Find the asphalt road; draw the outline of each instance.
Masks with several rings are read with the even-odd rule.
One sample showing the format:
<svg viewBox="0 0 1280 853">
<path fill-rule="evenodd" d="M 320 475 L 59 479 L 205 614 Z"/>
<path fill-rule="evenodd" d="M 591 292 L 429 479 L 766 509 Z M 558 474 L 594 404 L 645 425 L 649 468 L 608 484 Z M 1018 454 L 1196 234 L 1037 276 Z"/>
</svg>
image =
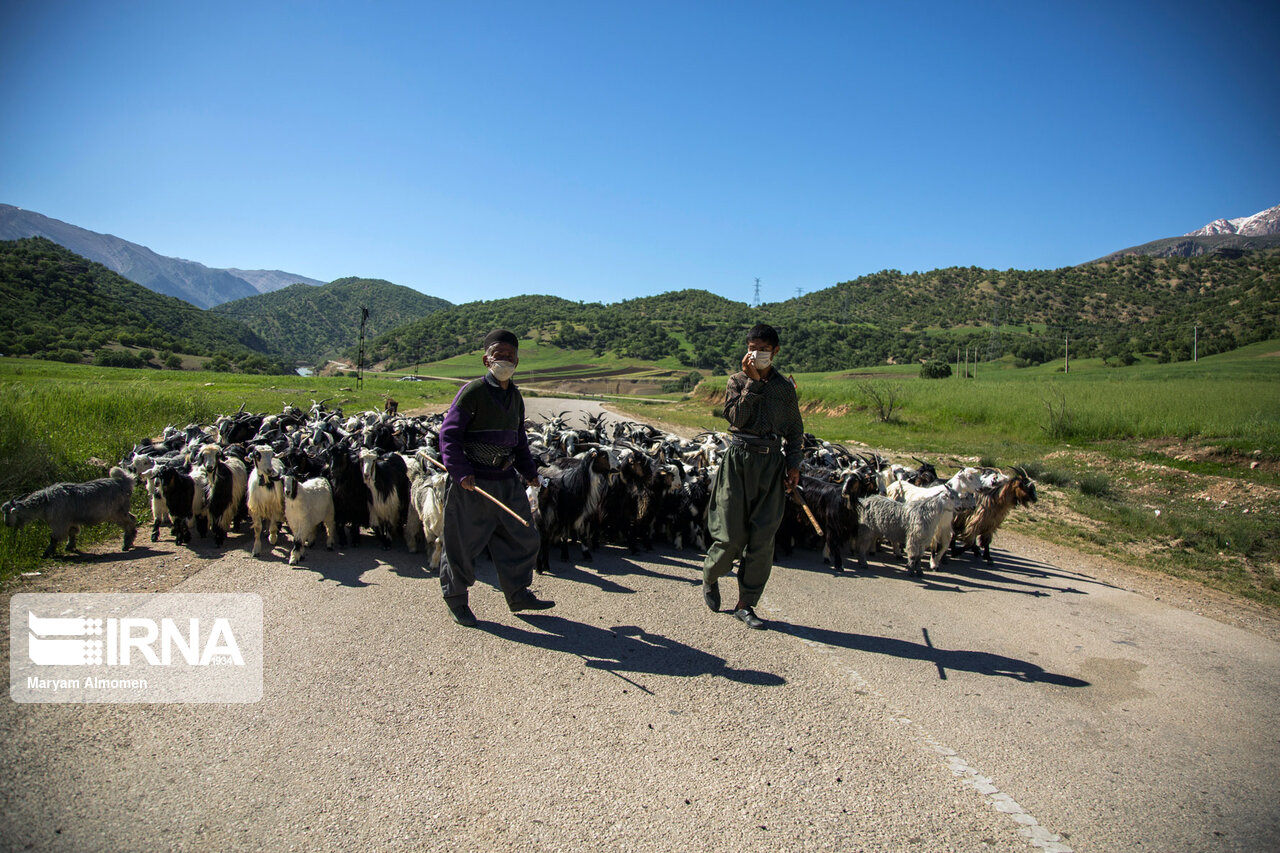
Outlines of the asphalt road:
<svg viewBox="0 0 1280 853">
<path fill-rule="evenodd" d="M 248 705 L 27 705 L 6 701 L 0 711 L 0 846 L 6 849 L 893 850 L 1251 851 L 1280 849 L 1279 647 L 1274 620 L 1253 613 L 1244 628 L 1194 612 L 1196 597 L 1035 540 L 1001 533 L 993 569 L 963 559 L 920 581 L 891 563 L 836 575 L 811 551 L 780 559 L 760 609 L 772 630 L 756 632 L 701 604 L 698 554 L 666 550 L 637 555 L 606 547 L 589 567 L 554 562 L 534 588 L 558 602 L 553 611 L 520 618 L 506 611 L 487 564 L 471 597 L 480 628 L 454 626 L 418 556 L 368 545 L 343 552 L 310 551 L 304 566 L 288 568 L 280 546 L 266 561 L 250 558 L 245 536 L 233 536 L 222 552 L 199 540 L 193 554 L 163 542 L 119 559 L 105 551 L 91 566 L 116 578 L 110 591 L 255 592 L 265 601 L 264 698 Z M 41 590 L 85 588 L 74 564 Z"/>
</svg>

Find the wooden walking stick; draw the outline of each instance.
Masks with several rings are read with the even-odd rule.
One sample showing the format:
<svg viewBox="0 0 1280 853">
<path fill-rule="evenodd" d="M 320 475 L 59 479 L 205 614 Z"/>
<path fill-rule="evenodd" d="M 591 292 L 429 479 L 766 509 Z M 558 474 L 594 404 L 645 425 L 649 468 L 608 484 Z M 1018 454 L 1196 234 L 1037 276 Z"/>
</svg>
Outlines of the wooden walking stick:
<svg viewBox="0 0 1280 853">
<path fill-rule="evenodd" d="M 798 505 L 802 507 L 815 531 L 820 536 L 824 535 L 823 531 L 819 523 L 814 514 L 804 499 L 799 485 L 797 484 L 794 488 L 791 493 L 794 500 Z"/>
<path fill-rule="evenodd" d="M 528 522 L 517 513 L 509 508 L 496 497 L 490 493 L 481 488 L 477 485 L 474 490 L 479 493 L 512 517 L 526 527 L 530 526 Z M 437 467 L 443 471 L 448 472 L 446 468 L 441 462 L 426 454 L 422 455 Z"/>
</svg>

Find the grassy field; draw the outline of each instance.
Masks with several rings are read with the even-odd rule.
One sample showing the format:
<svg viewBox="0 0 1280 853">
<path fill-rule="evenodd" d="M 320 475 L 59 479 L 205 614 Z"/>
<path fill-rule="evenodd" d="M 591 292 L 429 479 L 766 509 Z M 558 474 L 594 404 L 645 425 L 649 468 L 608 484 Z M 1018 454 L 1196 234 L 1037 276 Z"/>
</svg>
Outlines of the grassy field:
<svg viewBox="0 0 1280 853">
<path fill-rule="evenodd" d="M 1042 500 L 1035 511 L 1014 513 L 1009 526 L 1280 606 L 1280 351 L 1280 342 L 1274 341 L 1188 363 L 1109 368 L 1094 360 L 1074 361 L 1068 375 L 1056 364 L 1020 369 L 1002 363 L 979 365 L 976 377 L 921 380 L 914 365 L 796 376 L 807 430 L 824 439 L 875 448 L 905 460 L 909 454 L 927 456 L 943 469 L 973 463 L 1028 466 L 1039 481 Z M 394 375 L 368 374 L 360 392 L 351 377 L 252 376 L 216 373 L 114 369 L 0 358 L 0 500 L 53 482 L 102 476 L 91 457 L 113 464 L 137 441 L 170 425 L 205 422 L 244 406 L 251 411 L 279 411 L 286 403 L 306 408 L 321 398 L 348 411 L 382 408 L 384 394 L 394 395 L 402 411 L 450 401 L 458 385 L 448 381 L 397 382 Z M 521 350 L 520 374 L 636 369 L 681 371 L 680 365 L 594 356 L 590 351 L 564 351 L 526 341 Z M 714 397 L 723 391 L 725 377 L 712 377 L 691 396 L 673 395 L 669 402 L 627 404 L 632 417 L 708 429 L 723 429 Z M 6 533 L 0 545 L 0 576 L 37 565 L 45 534 L 35 529 Z M 470 378 L 482 372 L 477 354 L 419 367 L 422 375 Z M 883 421 L 872 397 L 896 396 L 893 415 Z M 118 532 L 108 528 L 98 534 L 114 540 Z"/>
</svg>

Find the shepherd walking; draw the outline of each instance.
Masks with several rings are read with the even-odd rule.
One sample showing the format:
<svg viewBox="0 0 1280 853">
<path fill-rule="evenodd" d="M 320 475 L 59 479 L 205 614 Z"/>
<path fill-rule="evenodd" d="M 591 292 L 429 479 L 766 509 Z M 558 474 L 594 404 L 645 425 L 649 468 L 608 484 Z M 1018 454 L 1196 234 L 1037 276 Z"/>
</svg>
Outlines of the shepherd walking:
<svg viewBox="0 0 1280 853">
<path fill-rule="evenodd" d="M 441 455 L 450 476 L 444 507 L 444 557 L 440 570 L 441 592 L 453 618 L 460 626 L 475 627 L 478 621 L 469 606 L 469 588 L 475 583 L 475 560 L 487 550 L 495 566 L 501 589 L 511 612 L 552 608 L 554 602 L 539 599 L 529 590 L 540 544 L 524 487 L 538 485 L 537 471 L 524 429 L 525 411 L 522 395 L 511 378 L 519 362 L 517 337 L 510 331 L 498 328 L 485 337 L 482 361 L 489 372 L 465 385 L 455 398 L 439 431 Z M 477 491 L 486 492 L 527 522 L 527 527 Z"/>
<path fill-rule="evenodd" d="M 772 570 L 775 534 L 785 511 L 786 494 L 797 486 L 803 450 L 803 426 L 794 385 L 772 366 L 780 349 L 778 332 L 770 325 L 758 324 L 747 333 L 748 350 L 741 363 L 742 370 L 729 378 L 723 415 L 729 423 L 731 443 L 716 474 L 709 506 L 709 529 L 713 540 L 703 566 L 703 592 L 705 604 L 715 613 L 721 610 L 719 581 L 738 562 L 738 598 L 732 614 L 751 628 L 762 629 L 767 625 L 755 612 Z"/>
</svg>

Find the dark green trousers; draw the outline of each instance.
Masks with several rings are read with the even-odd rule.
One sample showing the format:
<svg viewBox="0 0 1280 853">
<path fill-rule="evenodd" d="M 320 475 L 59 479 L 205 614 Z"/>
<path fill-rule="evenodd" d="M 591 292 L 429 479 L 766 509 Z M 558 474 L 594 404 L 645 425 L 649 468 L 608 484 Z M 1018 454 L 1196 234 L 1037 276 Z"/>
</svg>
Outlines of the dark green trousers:
<svg viewBox="0 0 1280 853">
<path fill-rule="evenodd" d="M 740 603 L 745 606 L 756 606 L 771 574 L 774 551 L 774 537 L 783 517 L 786 497 L 784 489 L 785 457 L 779 450 L 759 453 L 738 445 L 730 445 L 715 476 L 708 511 L 709 530 L 713 541 L 704 560 L 703 582 L 710 585 L 731 571 L 735 561 L 739 561 L 738 582 Z"/>
</svg>

